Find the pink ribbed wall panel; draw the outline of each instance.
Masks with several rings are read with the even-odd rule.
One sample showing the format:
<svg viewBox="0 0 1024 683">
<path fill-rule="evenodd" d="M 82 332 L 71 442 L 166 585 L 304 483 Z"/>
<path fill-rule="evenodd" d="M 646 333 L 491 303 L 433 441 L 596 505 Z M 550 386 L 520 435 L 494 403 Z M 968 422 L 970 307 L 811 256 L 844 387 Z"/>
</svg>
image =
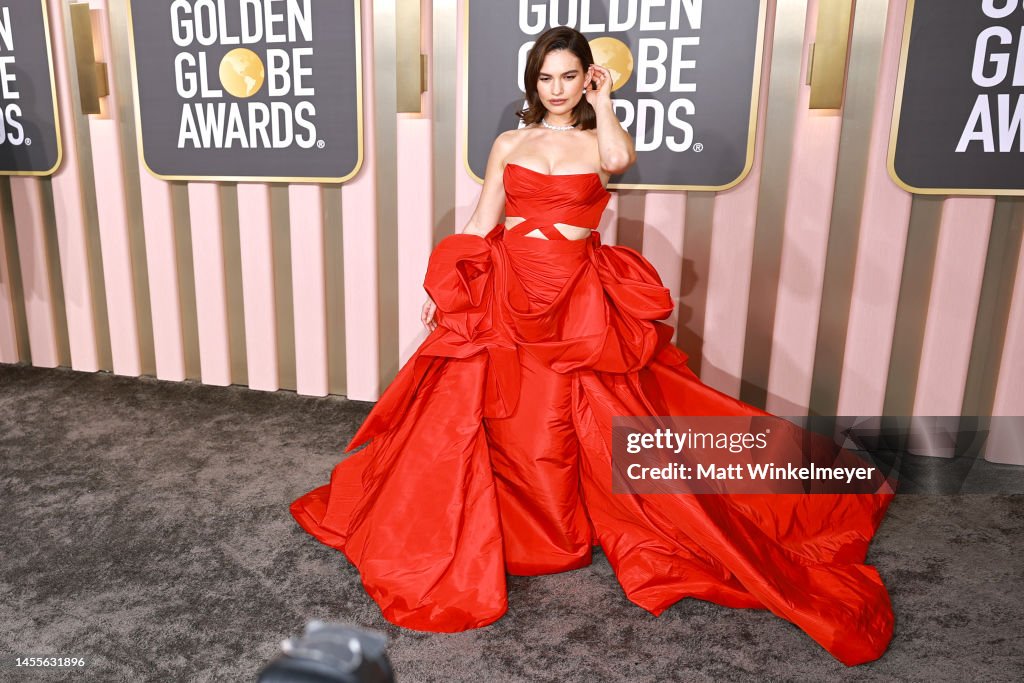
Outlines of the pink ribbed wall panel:
<svg viewBox="0 0 1024 683">
<path fill-rule="evenodd" d="M 14 176 L 10 180 L 16 233 L 17 237 L 29 341 L 33 365 L 40 367 L 57 367 L 59 362 L 55 329 L 53 296 L 48 273 L 49 269 L 40 181 L 37 177 Z"/>
<path fill-rule="evenodd" d="M 598 230 L 603 245 L 616 245 L 618 240 L 619 202 L 620 198 L 618 192 L 612 190 L 610 199 L 602 216 Z"/>
<path fill-rule="evenodd" d="M 969 364 L 995 201 L 991 198 L 952 197 L 944 201 L 920 362 L 913 414 L 926 416 L 960 415 Z"/>
<path fill-rule="evenodd" d="M 433 239 L 434 194 L 432 184 L 433 166 L 433 93 L 429 90 L 421 95 L 421 112 L 412 114 L 400 114 L 397 121 L 398 185 L 400 193 L 415 193 L 421 200 L 414 202 L 398 202 L 398 250 L 399 300 L 399 363 L 403 366 L 428 333 L 419 318 L 427 296 L 423 284 Z M 427 2 L 422 6 L 420 44 L 432 71 L 433 63 L 433 27 L 431 2 Z"/>
<path fill-rule="evenodd" d="M 1019 254 L 1005 340 L 999 366 L 999 379 L 996 389 L 992 414 L 996 416 L 1024 416 L 1024 369 L 1024 247 Z M 1021 432 L 1021 420 L 994 421 L 993 428 L 985 445 L 985 459 L 995 462 L 1024 465 L 1024 436 Z"/>
<path fill-rule="evenodd" d="M 157 378 L 179 382 L 185 379 L 185 365 L 180 296 L 177 267 L 177 255 L 170 188 L 167 182 L 152 176 L 140 162 L 138 172 L 140 181 L 150 299 L 152 315 L 154 352 Z"/>
<path fill-rule="evenodd" d="M 298 394 L 310 396 L 326 396 L 328 392 L 325 267 L 325 253 L 322 192 L 319 186 L 310 184 L 296 184 L 289 187 L 289 213 L 291 244 L 292 276 L 296 361 L 296 389 Z"/>
<path fill-rule="evenodd" d="M 892 181 L 887 172 L 887 153 L 899 64 L 906 0 L 892 0 L 889 6 L 868 153 L 868 160 L 848 327 L 837 413 L 841 415 L 882 415 L 885 396 L 912 198 Z"/>
<path fill-rule="evenodd" d="M 684 246 L 684 230 L 679 217 L 685 216 L 687 193 L 673 192 L 653 192 L 646 192 L 644 200 L 644 223 L 642 253 L 656 269 L 664 284 L 670 291 L 674 307 L 670 317 L 663 321 L 672 327 L 674 341 L 676 334 L 681 296 L 680 290 L 683 262 Z"/>
<path fill-rule="evenodd" d="M 765 22 L 765 43 L 763 50 L 753 160 L 750 172 L 738 185 L 717 194 L 715 199 L 704 326 L 703 359 L 701 366 L 701 381 L 736 398 L 740 394 L 752 260 L 758 206 L 771 66 L 773 28 L 775 20 L 775 3 L 768 3 Z"/>
<path fill-rule="evenodd" d="M 93 155 L 93 169 L 95 178 L 103 179 L 103 190 L 96 193 L 105 288 L 110 333 L 113 370 L 116 375 L 139 376 L 141 367 L 131 254 L 127 222 L 123 176 L 117 123 L 112 120 L 90 119 L 90 131 L 93 148 L 97 150 L 109 150 L 109 153 L 97 153 Z"/>
<path fill-rule="evenodd" d="M 78 148 L 78 132 L 74 115 L 75 109 L 68 65 L 72 62 L 67 53 L 63 9 L 64 3 L 59 0 L 47 0 L 62 149 L 62 164 L 51 178 L 51 183 L 61 267 L 72 369 L 94 373 L 99 369 L 96 326 L 93 310 L 93 293 L 89 272 L 87 237 L 87 223 L 83 204 L 85 191 L 79 167 Z"/>
<path fill-rule="evenodd" d="M 398 192 L 411 200 L 397 202 L 397 217 L 399 297 L 399 344 L 400 364 L 404 364 L 426 336 L 426 329 L 420 320 L 422 307 L 427 297 L 423 284 L 432 245 L 432 219 L 433 213 L 431 120 L 424 118 L 417 118 L 410 115 L 400 115 L 397 128 L 398 154 Z"/>
<path fill-rule="evenodd" d="M 257 183 L 238 183 L 237 190 L 241 270 L 245 328 L 248 379 L 250 388 L 267 391 L 274 391 L 280 388 L 279 379 L 274 266 L 269 185 Z"/>
<path fill-rule="evenodd" d="M 806 415 L 809 403 L 818 324 L 842 123 L 841 110 L 809 110 L 810 89 L 802 77 L 795 117 L 783 239 L 768 386 L 767 411 L 786 416 Z M 801 73 L 807 73 L 810 45 L 815 40 L 818 0 L 809 0 L 804 37 L 804 56 Z"/>
<path fill-rule="evenodd" d="M 465 147 L 465 132 L 467 124 L 465 118 L 467 107 L 462 85 L 466 76 L 466 67 L 463 48 L 467 40 L 463 19 L 466 11 L 466 0 L 457 0 L 457 31 L 456 44 L 459 50 L 456 66 L 456 137 L 457 150 L 455 157 L 455 205 L 453 214 L 454 224 L 451 232 L 461 233 L 475 210 L 481 187 L 468 173 L 466 166 L 467 151 Z"/>
<path fill-rule="evenodd" d="M 373 34 L 373 2 L 362 0 L 361 5 L 364 143 L 364 160 L 359 173 L 342 187 L 342 228 L 343 234 L 347 396 L 357 400 L 375 400 L 380 396 L 378 331 L 377 322 L 379 314 L 378 293 L 376 183 L 373 153 L 375 133 Z"/>
<path fill-rule="evenodd" d="M 192 249 L 195 283 L 201 377 L 203 384 L 226 386 L 231 384 L 229 339 L 227 313 L 226 280 L 219 194 L 217 183 L 193 182 L 188 185 Z"/>
<path fill-rule="evenodd" d="M 6 242 L 2 233 L 15 230 L 14 226 L 5 222 L 0 225 L 0 363 L 15 363 L 19 361 L 17 343 L 13 299 L 16 295 L 13 289 L 9 263 L 9 259 L 15 258 L 16 254 L 8 254 L 6 250 Z"/>
<path fill-rule="evenodd" d="M 1024 415 L 1024 339 L 1024 247 L 1019 254 L 1006 335 L 999 367 L 998 382 L 994 400 L 993 415 Z"/>
</svg>

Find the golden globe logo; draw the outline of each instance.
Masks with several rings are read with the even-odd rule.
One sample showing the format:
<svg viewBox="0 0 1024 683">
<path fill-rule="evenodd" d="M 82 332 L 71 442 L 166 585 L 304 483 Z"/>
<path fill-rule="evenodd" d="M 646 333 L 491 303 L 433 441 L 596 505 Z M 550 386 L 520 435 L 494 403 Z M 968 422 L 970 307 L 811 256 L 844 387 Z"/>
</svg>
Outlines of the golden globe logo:
<svg viewBox="0 0 1024 683">
<path fill-rule="evenodd" d="M 593 57 L 596 63 L 608 69 L 612 77 L 611 88 L 613 92 L 624 86 L 633 74 L 634 68 L 634 60 L 633 55 L 628 46 L 621 40 L 608 36 L 604 36 L 588 41 L 592 52 Z"/>
<path fill-rule="evenodd" d="M 174 44 L 181 49 L 174 58 L 175 89 L 183 102 L 178 126 L 177 147 L 190 149 L 324 147 L 324 142 L 318 139 L 315 122 L 316 108 L 312 101 L 295 98 L 314 97 L 315 89 L 307 84 L 313 74 L 310 62 L 313 55 L 311 0 L 175 0 L 170 4 L 171 36 Z M 231 49 L 217 62 L 208 48 L 239 46 Z M 264 90 L 267 101 L 249 100 Z"/>
</svg>

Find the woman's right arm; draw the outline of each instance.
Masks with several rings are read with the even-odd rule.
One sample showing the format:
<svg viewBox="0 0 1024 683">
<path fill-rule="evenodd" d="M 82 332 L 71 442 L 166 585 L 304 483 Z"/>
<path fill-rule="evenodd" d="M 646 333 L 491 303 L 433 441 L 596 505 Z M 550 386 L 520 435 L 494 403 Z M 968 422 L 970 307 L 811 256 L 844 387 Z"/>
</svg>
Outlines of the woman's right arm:
<svg viewBox="0 0 1024 683">
<path fill-rule="evenodd" d="M 505 203 L 505 193 L 503 181 L 504 160 L 511 151 L 515 129 L 499 134 L 493 144 L 489 155 L 482 188 L 475 211 L 461 232 L 485 237 L 501 220 Z"/>
<path fill-rule="evenodd" d="M 506 131 L 498 136 L 492 145 L 488 160 L 482 189 L 475 211 L 461 232 L 484 237 L 501 221 L 505 202 L 505 195 L 503 179 L 504 160 L 512 149 L 512 137 L 516 131 Z M 431 333 L 437 326 L 435 303 L 429 296 L 421 309 L 421 321 Z"/>
</svg>

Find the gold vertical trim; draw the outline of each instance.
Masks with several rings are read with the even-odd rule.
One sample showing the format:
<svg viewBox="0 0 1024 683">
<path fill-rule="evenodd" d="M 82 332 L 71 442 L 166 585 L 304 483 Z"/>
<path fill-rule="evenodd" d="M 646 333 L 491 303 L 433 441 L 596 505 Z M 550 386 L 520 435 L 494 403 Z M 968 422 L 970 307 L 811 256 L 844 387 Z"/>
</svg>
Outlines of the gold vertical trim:
<svg viewBox="0 0 1024 683">
<path fill-rule="evenodd" d="M 52 325 L 58 366 L 68 366 L 70 358 L 63 293 L 53 209 L 52 196 L 48 196 L 49 178 L 37 178 L 25 179 L 23 189 L 32 195 L 30 204 L 39 204 L 42 222 L 40 235 L 41 243 L 37 245 L 43 252 L 46 270 L 45 275 L 49 289 L 49 298 L 44 300 Z M 27 306 L 23 299 L 25 294 L 34 299 L 42 299 L 38 292 L 25 290 L 18 249 L 15 217 L 10 183 L 8 180 L 5 201 L 10 211 L 7 219 L 8 231 L 14 239 L 13 245 L 18 269 L 16 278 L 12 273 L 12 279 L 18 283 L 22 298 L 20 302 L 25 322 L 21 327 L 28 331 Z"/>
<path fill-rule="evenodd" d="M 913 414 L 925 330 L 929 307 L 943 206 L 945 198 L 933 196 L 914 196 L 912 206 L 904 258 L 883 408 L 883 416 L 908 416 Z"/>
<path fill-rule="evenodd" d="M 222 238 L 224 261 L 227 323 L 229 340 L 231 383 L 248 387 L 247 348 L 246 344 L 244 300 L 243 296 L 240 233 L 237 185 L 233 183 L 225 183 L 218 186 L 221 214 Z"/>
<path fill-rule="evenodd" d="M 64 367 L 71 367 L 70 343 L 61 260 L 51 177 L 39 178 L 38 191 L 43 212 L 43 228 L 46 245 L 47 275 L 51 293 L 51 307 L 53 315 L 55 340 L 57 349 L 58 365 Z"/>
<path fill-rule="evenodd" d="M 83 175 L 82 190 L 86 195 L 85 202 L 87 256 L 91 290 L 93 294 L 92 305 L 96 335 L 98 368 L 113 373 L 112 347 L 109 316 L 106 293 L 106 288 L 96 195 L 98 188 L 96 187 L 91 154 L 80 166 L 88 161 L 88 175 Z"/>
<path fill-rule="evenodd" d="M 807 8 L 806 0 L 778 3 L 775 20 L 768 105 L 764 127 L 764 146 L 758 198 L 740 396 L 741 400 L 759 407 L 766 406 L 769 368 L 773 345 L 773 331 L 781 261 L 790 167 L 795 129 L 796 106 L 799 98 L 800 77 L 804 48 L 804 27 Z"/>
<path fill-rule="evenodd" d="M 323 187 L 322 191 L 323 195 L 323 211 L 326 300 L 326 323 L 328 362 L 328 393 L 338 395 L 347 395 L 346 339 L 344 283 L 344 258 L 342 212 L 343 193 L 341 187 Z"/>
<path fill-rule="evenodd" d="M 25 306 L 23 281 L 20 264 L 20 256 L 16 231 L 10 180 L 9 176 L 0 176 L 0 210 L 3 214 L 0 218 L 0 231 L 3 237 L 7 261 L 7 272 L 10 279 L 9 287 L 11 293 L 18 360 L 32 364 L 31 348 L 28 333 L 27 315 Z"/>
<path fill-rule="evenodd" d="M 394 198 L 398 195 L 397 178 L 397 106 L 393 75 L 395 71 L 396 21 L 394 0 L 373 2 L 375 137 L 373 142 L 375 153 L 377 251 L 379 382 L 381 388 L 389 384 L 397 373 L 399 357 L 398 305 L 397 204 Z"/>
<path fill-rule="evenodd" d="M 276 315 L 276 334 L 278 353 L 278 383 L 280 388 L 297 391 L 295 330 L 291 252 L 290 221 L 290 199 L 287 185 L 269 185 L 269 203 L 272 244 L 274 288 Z"/>
<path fill-rule="evenodd" d="M 648 192 L 640 190 L 616 190 L 617 200 L 616 237 L 615 242 L 617 246 L 624 246 L 639 252 L 643 252 L 645 204 Z"/>
<path fill-rule="evenodd" d="M 829 229 L 809 404 L 810 414 L 835 415 L 838 406 L 851 304 L 865 188 L 868 176 L 873 114 L 878 95 L 878 75 L 883 52 L 888 0 L 860 0 L 853 32 L 848 76 L 849 86 L 843 109 L 836 177 Z"/>
<path fill-rule="evenodd" d="M 434 0 L 432 4 L 432 76 L 428 93 L 432 121 L 433 199 L 433 247 L 446 236 L 462 228 L 455 225 L 456 185 L 455 174 L 457 155 L 461 154 L 457 147 L 459 137 L 457 133 L 458 121 L 457 105 L 458 71 L 458 30 L 459 21 L 457 0 Z"/>
<path fill-rule="evenodd" d="M 683 262 L 681 272 L 679 305 L 677 327 L 677 344 L 690 358 L 688 365 L 695 374 L 700 375 L 703 357 L 704 330 L 707 308 L 708 282 L 714 214 L 715 193 L 690 191 L 686 196 L 686 209 Z"/>
<path fill-rule="evenodd" d="M 187 183 L 176 182 L 169 184 L 171 199 L 176 258 L 176 264 L 185 372 L 185 378 L 201 382 L 201 370 L 195 278 L 190 221 L 190 206 Z"/>
<path fill-rule="evenodd" d="M 810 87 L 809 109 L 834 109 L 842 107 L 846 72 L 846 64 L 851 24 L 852 0 L 819 0 L 815 37 L 809 60 L 808 75 Z"/>
</svg>

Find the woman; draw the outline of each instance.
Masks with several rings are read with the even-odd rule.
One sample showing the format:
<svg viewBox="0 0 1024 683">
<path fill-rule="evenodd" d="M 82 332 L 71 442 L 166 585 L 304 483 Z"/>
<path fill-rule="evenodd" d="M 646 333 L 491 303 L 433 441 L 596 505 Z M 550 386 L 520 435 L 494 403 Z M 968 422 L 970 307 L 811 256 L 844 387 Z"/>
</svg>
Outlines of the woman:
<svg viewBox="0 0 1024 683">
<path fill-rule="evenodd" d="M 657 321 L 670 315 L 673 305 L 654 268 L 634 250 L 602 245 L 595 229 L 610 196 L 604 184 L 635 161 L 633 145 L 612 111 L 610 72 L 594 63 L 586 38 L 572 28 L 558 27 L 540 35 L 528 58 L 525 76 L 528 104 L 521 129 L 500 134 L 491 150 L 479 203 L 464 232 L 444 238 L 429 259 L 423 320 L 431 332 L 381 398 L 346 449 L 370 444 L 335 467 L 330 482 L 296 499 L 290 510 L 301 526 L 324 543 L 340 550 L 359 568 L 363 584 L 389 621 L 412 629 L 456 632 L 493 623 L 507 610 L 505 575 L 540 575 L 588 566 L 593 545 L 601 546 L 629 599 L 656 615 L 686 596 L 729 606 L 768 609 L 799 626 L 837 658 L 850 666 L 878 658 L 888 645 L 894 624 L 888 594 L 876 571 L 862 562 L 892 495 L 613 495 L 610 424 L 615 415 L 768 415 L 702 384 L 686 366 L 686 356 L 669 343 L 672 329 Z"/>
</svg>

